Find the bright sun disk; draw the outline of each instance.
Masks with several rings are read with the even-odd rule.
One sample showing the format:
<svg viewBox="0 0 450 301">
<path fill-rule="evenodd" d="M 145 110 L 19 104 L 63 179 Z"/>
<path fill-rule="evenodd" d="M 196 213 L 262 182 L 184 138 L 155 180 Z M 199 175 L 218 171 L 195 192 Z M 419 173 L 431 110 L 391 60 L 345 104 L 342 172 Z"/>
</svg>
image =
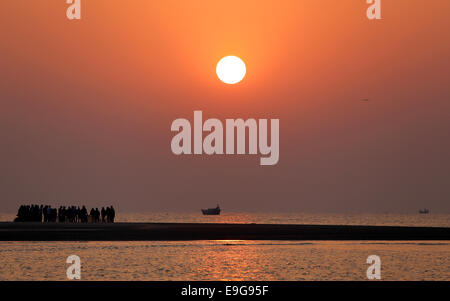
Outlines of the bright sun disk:
<svg viewBox="0 0 450 301">
<path fill-rule="evenodd" d="M 246 68 L 245 64 L 239 57 L 233 56 L 226 56 L 221 59 L 218 63 L 216 67 L 216 72 L 219 79 L 223 82 L 227 84 L 235 84 L 241 81 L 244 77 L 246 73 Z"/>
</svg>

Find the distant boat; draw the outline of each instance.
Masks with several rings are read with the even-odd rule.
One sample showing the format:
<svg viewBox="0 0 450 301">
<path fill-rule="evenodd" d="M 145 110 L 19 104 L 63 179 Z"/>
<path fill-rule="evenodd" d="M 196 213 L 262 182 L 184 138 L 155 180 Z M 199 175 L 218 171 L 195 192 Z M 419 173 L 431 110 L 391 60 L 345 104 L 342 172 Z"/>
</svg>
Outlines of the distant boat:
<svg viewBox="0 0 450 301">
<path fill-rule="evenodd" d="M 221 210 L 219 206 L 218 204 L 216 208 L 202 209 L 201 210 L 204 216 L 205 215 L 220 215 Z"/>
<path fill-rule="evenodd" d="M 429 213 L 429 209 L 425 208 L 424 209 L 420 209 L 419 212 L 419 214 L 428 214 Z"/>
</svg>

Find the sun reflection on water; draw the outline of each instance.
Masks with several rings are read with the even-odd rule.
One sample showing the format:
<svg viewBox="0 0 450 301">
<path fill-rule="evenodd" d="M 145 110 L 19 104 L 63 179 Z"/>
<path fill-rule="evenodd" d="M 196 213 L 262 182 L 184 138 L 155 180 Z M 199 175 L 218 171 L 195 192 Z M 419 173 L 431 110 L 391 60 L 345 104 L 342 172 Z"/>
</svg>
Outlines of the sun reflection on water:
<svg viewBox="0 0 450 301">
<path fill-rule="evenodd" d="M 0 280 L 65 280 L 66 257 L 73 254 L 80 256 L 82 263 L 82 280 L 281 280 L 365 280 L 366 260 L 368 255 L 375 254 L 383 258 L 383 280 L 450 280 L 450 243 L 445 241 L 435 242 L 386 242 L 348 241 L 344 242 L 322 241 L 263 241 L 218 240 L 214 241 L 146 242 L 0 242 L 0 257 L 2 261 L 0 272 Z"/>
</svg>

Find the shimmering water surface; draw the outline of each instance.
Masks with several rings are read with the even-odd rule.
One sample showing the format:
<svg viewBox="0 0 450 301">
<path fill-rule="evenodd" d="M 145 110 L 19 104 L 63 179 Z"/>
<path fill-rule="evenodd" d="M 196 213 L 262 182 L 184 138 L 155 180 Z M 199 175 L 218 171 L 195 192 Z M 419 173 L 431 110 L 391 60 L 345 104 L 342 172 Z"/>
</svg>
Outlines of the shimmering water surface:
<svg viewBox="0 0 450 301">
<path fill-rule="evenodd" d="M 204 216 L 199 212 L 171 212 L 125 213 L 121 213 L 118 209 L 116 220 L 119 222 L 160 222 L 193 223 L 258 223 L 281 224 L 316 224 L 339 225 L 386 225 L 409 226 L 429 226 L 450 227 L 450 214 L 343 214 L 321 213 L 250 213 L 223 212 L 220 216 Z M 0 221 L 11 221 L 15 218 L 15 213 L 0 213 Z"/>
<path fill-rule="evenodd" d="M 364 241 L 182 241 L 180 242 L 0 242 L 0 280 L 66 280 L 66 258 L 73 254 L 81 257 L 82 269 L 82 280 L 365 280 L 367 267 L 366 258 L 372 254 L 380 256 L 382 263 L 382 280 L 450 280 L 450 241 L 421 241 L 399 242 Z M 226 212 L 219 216 L 203 216 L 197 212 L 190 213 L 119 213 L 117 221 L 126 222 L 182 222 L 245 223 L 318 224 L 351 225 L 385 225 L 450 227 L 450 215 L 440 214 L 321 214 L 287 213 L 274 214 L 258 213 L 234 213 Z M 12 221 L 14 214 L 0 214 L 0 221 Z"/>
<path fill-rule="evenodd" d="M 346 242 L 324 241 L 286 242 L 264 241 L 191 241 L 187 242 L 0 242 L 0 255 L 1 261 L 0 280 L 66 280 L 66 269 L 69 265 L 65 263 L 67 256 L 74 254 L 81 258 L 82 270 L 82 280 L 365 280 L 367 267 L 366 258 L 372 254 L 380 256 L 382 265 L 382 280 L 450 280 L 450 243 L 445 241 L 421 242 L 374 242 L 356 241 Z"/>
</svg>

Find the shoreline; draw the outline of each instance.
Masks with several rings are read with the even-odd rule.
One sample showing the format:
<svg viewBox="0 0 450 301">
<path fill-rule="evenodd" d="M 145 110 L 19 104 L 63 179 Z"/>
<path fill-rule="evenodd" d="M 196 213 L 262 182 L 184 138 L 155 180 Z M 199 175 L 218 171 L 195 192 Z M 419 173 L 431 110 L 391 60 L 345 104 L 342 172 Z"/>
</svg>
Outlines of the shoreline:
<svg viewBox="0 0 450 301">
<path fill-rule="evenodd" d="M 450 240 L 450 227 L 425 227 L 334 225 L 272 224 L 233 224 L 211 223 L 123 223 L 105 224 L 99 223 L 87 224 L 15 222 L 0 222 L 0 241 L 170 241 L 193 240 L 387 240 Z"/>
</svg>

